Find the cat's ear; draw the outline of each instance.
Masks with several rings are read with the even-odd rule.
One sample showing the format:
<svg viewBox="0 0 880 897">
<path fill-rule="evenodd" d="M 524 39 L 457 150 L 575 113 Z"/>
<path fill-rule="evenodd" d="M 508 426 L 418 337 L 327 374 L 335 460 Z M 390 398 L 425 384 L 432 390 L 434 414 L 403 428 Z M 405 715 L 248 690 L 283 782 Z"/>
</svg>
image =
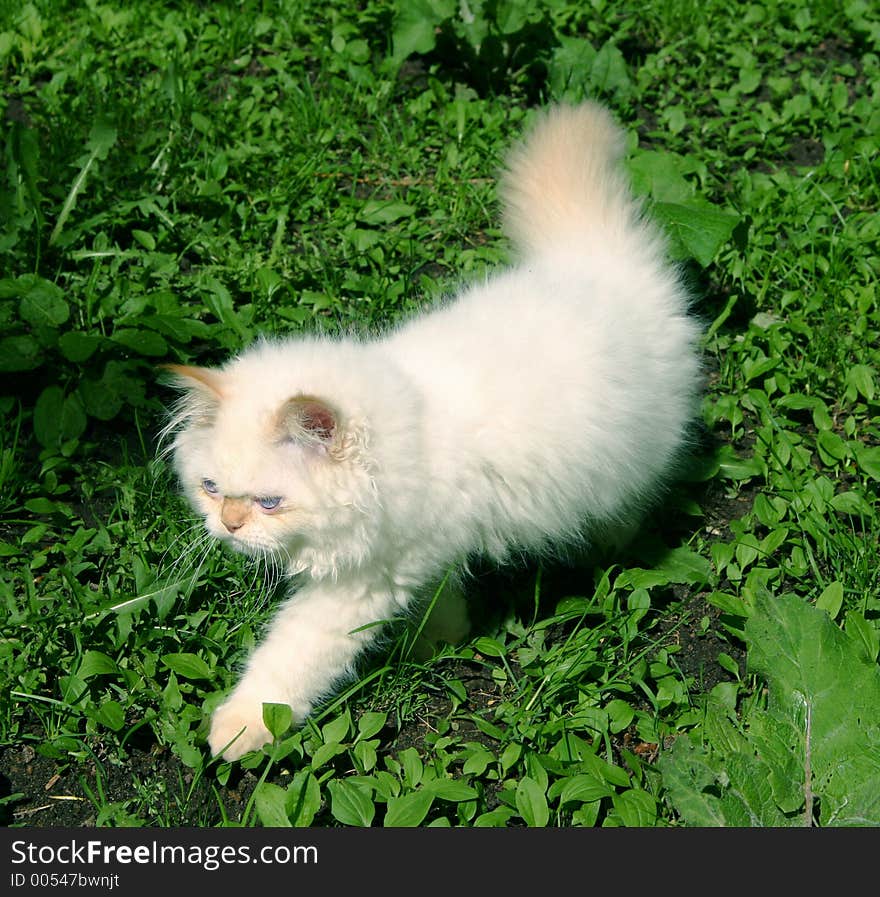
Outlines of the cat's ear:
<svg viewBox="0 0 880 897">
<path fill-rule="evenodd" d="M 340 419 L 339 415 L 331 405 L 323 400 L 311 396 L 297 395 L 287 400 L 280 408 L 276 418 L 276 429 L 278 437 L 283 440 L 290 440 L 323 447 L 329 450 L 334 443 L 339 433 Z"/>
<path fill-rule="evenodd" d="M 204 398 L 218 401 L 223 398 L 223 380 L 222 375 L 219 371 L 209 368 L 175 364 L 161 364 L 159 369 L 170 373 L 176 385 L 190 391 L 197 390 Z"/>
<path fill-rule="evenodd" d="M 356 462 L 363 459 L 368 445 L 367 428 L 363 420 L 343 417 L 336 407 L 325 400 L 309 395 L 299 394 L 288 399 L 280 408 L 276 418 L 276 435 L 282 441 L 289 441 L 310 446 L 318 450 L 325 456 L 337 462 Z"/>
<path fill-rule="evenodd" d="M 224 395 L 223 377 L 221 372 L 209 368 L 171 364 L 162 364 L 159 369 L 170 374 L 173 384 L 181 390 L 181 396 L 176 405 L 173 420 L 169 427 L 179 427 L 189 424 L 199 427 L 209 427 L 213 424 L 221 401 Z"/>
</svg>

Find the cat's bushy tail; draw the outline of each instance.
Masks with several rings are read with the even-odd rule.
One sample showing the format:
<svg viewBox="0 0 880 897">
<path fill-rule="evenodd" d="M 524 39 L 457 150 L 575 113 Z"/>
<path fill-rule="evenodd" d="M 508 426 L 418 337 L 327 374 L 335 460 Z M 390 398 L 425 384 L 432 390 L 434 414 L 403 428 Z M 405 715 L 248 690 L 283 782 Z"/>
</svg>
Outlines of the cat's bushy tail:
<svg viewBox="0 0 880 897">
<path fill-rule="evenodd" d="M 530 252 L 572 243 L 599 242 L 606 246 L 623 240 L 640 218 L 639 205 L 633 198 L 620 166 L 625 136 L 607 110 L 597 103 L 586 102 L 577 106 L 560 105 L 544 112 L 524 141 L 510 153 L 499 187 L 504 209 L 505 230 L 521 251 Z"/>
</svg>

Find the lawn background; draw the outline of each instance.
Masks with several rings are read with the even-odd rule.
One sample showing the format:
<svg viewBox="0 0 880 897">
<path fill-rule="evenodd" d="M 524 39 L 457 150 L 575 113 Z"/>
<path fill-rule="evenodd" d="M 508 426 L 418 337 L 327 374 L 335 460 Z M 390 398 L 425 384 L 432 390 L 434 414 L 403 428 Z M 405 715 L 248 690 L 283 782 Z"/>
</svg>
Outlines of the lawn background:
<svg viewBox="0 0 880 897">
<path fill-rule="evenodd" d="M 880 744 L 878 545 L 878 135 L 880 127 L 880 16 L 869 2 L 719 3 L 419 2 L 67 3 L 0 3 L 0 142 L 0 601 L 0 815 L 12 825 L 725 825 L 877 824 Z M 259 334 L 377 329 L 505 263 L 509 247 L 498 227 L 494 183 L 503 154 L 538 105 L 588 96 L 606 101 L 630 134 L 627 160 L 634 187 L 668 234 L 706 325 L 705 433 L 688 474 L 627 554 L 578 568 L 531 563 L 512 571 L 481 571 L 474 586 L 490 608 L 471 642 L 422 665 L 409 658 L 405 635 L 302 731 L 287 733 L 283 714 L 269 709 L 277 745 L 232 766 L 210 760 L 204 741 L 207 720 L 271 611 L 278 576 L 203 545 L 156 443 L 170 395 L 155 372 L 162 361 L 218 362 Z"/>
</svg>

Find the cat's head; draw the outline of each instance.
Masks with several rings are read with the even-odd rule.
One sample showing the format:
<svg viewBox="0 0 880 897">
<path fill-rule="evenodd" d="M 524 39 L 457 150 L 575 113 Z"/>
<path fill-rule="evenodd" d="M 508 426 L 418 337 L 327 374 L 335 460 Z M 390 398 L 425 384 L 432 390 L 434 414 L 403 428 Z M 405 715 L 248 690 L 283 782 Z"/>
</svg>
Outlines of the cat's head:
<svg viewBox="0 0 880 897">
<path fill-rule="evenodd" d="M 367 436 L 365 421 L 347 416 L 329 399 L 287 387 L 278 378 L 257 377 L 248 369 L 165 366 L 182 392 L 168 430 L 174 434 L 171 446 L 176 468 L 187 497 L 204 519 L 207 532 L 232 548 L 253 555 L 276 555 L 291 569 L 327 573 L 344 560 L 338 553 L 362 553 L 374 500 L 374 485 L 366 450 Z"/>
</svg>

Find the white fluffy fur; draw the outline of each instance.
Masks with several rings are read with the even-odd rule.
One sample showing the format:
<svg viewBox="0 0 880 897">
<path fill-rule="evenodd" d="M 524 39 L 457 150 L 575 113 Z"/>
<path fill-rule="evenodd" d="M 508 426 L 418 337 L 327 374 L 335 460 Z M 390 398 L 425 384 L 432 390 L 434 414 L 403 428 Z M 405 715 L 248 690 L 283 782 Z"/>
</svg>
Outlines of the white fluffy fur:
<svg viewBox="0 0 880 897">
<path fill-rule="evenodd" d="M 173 425 L 175 462 L 186 492 L 213 535 L 243 551 L 280 555 L 297 581 L 231 695 L 214 715 L 209 740 L 212 750 L 232 759 L 270 739 L 262 720 L 262 702 L 288 703 L 299 721 L 352 670 L 359 653 L 381 630 L 372 624 L 397 616 L 456 563 L 477 552 L 502 560 L 512 551 L 534 551 L 585 539 L 634 522 L 666 482 L 685 444 L 699 389 L 698 329 L 675 271 L 664 261 L 662 240 L 639 213 L 618 167 L 623 138 L 605 109 L 591 103 L 546 111 L 521 147 L 513 151 L 502 186 L 506 228 L 520 251 L 519 263 L 451 301 L 373 340 L 310 338 L 260 342 L 219 369 L 175 368 L 183 394 Z M 278 509 L 263 510 L 254 499 L 281 497 Z"/>
</svg>

